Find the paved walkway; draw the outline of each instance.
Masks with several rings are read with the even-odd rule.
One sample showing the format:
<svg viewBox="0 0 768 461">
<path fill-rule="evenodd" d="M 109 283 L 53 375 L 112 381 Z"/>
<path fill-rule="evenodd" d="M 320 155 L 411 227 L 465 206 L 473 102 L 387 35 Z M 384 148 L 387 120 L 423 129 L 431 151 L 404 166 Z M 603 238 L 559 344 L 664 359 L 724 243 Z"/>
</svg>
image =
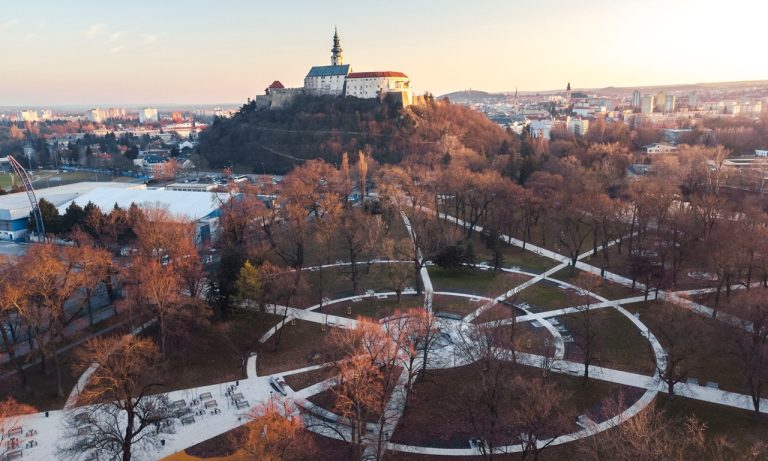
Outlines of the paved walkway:
<svg viewBox="0 0 768 461">
<path fill-rule="evenodd" d="M 219 415 L 206 414 L 197 417 L 194 424 L 176 427 L 176 434 L 167 434 L 165 443 L 156 454 L 134 457 L 139 460 L 165 456 L 240 426 L 247 421 L 246 411 L 234 409 L 226 395 L 226 390 L 234 385 L 252 407 L 268 401 L 274 393 L 269 379 L 321 368 L 330 364 L 317 365 L 262 377 L 257 376 L 256 369 L 257 356 L 253 355 L 247 361 L 247 378 L 242 380 L 170 392 L 169 397 L 171 401 L 183 399 L 188 402 L 206 392 L 213 394 L 222 411 Z M 642 397 L 621 414 L 583 430 L 557 438 L 553 444 L 566 443 L 607 429 L 633 415 L 652 402 L 657 392 L 667 392 L 667 385 L 656 375 L 650 376 L 602 367 L 590 366 L 590 375 L 596 379 L 647 390 Z M 43 413 L 22 417 L 24 431 L 31 429 L 38 429 L 38 447 L 24 450 L 24 459 L 41 460 L 56 459 L 56 445 L 66 411 L 53 411 L 47 416 Z M 297 403 L 313 412 L 303 416 L 311 429 L 324 435 L 339 438 L 349 434 L 336 416 L 327 410 L 312 405 L 308 398 L 332 386 L 334 382 L 332 378 L 295 393 L 287 389 Z M 526 242 L 526 250 L 557 261 L 557 265 L 541 274 L 532 274 L 532 279 L 495 298 L 455 324 L 457 328 L 472 328 L 471 322 L 496 302 L 504 300 L 567 266 L 569 258 Z M 295 319 L 345 328 L 356 328 L 357 320 L 316 312 L 317 306 L 307 309 L 298 309 L 285 306 L 271 305 L 269 309 L 286 318 L 261 338 L 262 343 L 289 321 Z M 747 410 L 753 409 L 750 396 L 702 386 L 681 383 L 674 388 L 677 394 L 690 398 Z M 590 309 L 614 308 L 630 320 L 649 341 L 656 355 L 657 367 L 663 368 L 666 358 L 660 343 L 640 320 L 625 309 L 623 305 L 644 301 L 644 295 L 616 300 L 609 300 L 594 293 L 586 293 L 598 300 Z M 539 367 L 546 362 L 552 363 L 552 371 L 572 375 L 581 375 L 585 371 L 582 364 L 562 359 L 563 355 L 559 350 L 553 363 L 538 355 L 517 352 L 517 360 L 526 365 Z M 465 456 L 478 455 L 477 450 L 469 448 L 453 449 L 412 446 L 388 443 L 387 448 L 391 450 L 434 455 Z M 577 312 L 584 307 L 575 306 L 538 313 L 529 312 L 517 318 L 518 322 L 536 320 L 543 324 L 552 326 L 548 319 Z M 395 412 L 395 417 L 383 425 L 388 440 L 404 410 L 405 392 L 397 392 L 388 403 L 388 408 Z M 679 293 L 662 292 L 659 297 L 706 315 L 711 315 L 707 308 L 682 298 Z M 455 347 L 441 347 L 434 363 L 440 366 L 458 365 Z M 427 269 L 423 268 L 422 273 L 425 289 L 425 307 L 430 310 L 433 290 Z M 605 279 L 627 286 L 631 286 L 631 280 L 606 271 Z M 599 274 L 599 268 L 578 261 L 576 268 Z M 523 248 L 523 242 L 508 236 L 502 236 L 509 243 Z M 441 292 L 438 294 L 476 297 L 461 293 Z M 329 302 L 333 303 L 366 297 L 359 296 Z M 506 447 L 510 452 L 520 450 L 520 445 Z M 768 412 L 768 400 L 763 399 L 763 412 Z M 570 283 L 556 280 L 559 285 L 576 287 Z M 402 374 L 397 388 L 405 389 Z M 717 315 L 720 320 L 735 321 L 723 315 Z M 447 220 L 460 224 L 460 220 L 443 216 Z M 369 432 L 378 430 L 375 425 L 369 425 Z M 588 256 L 591 252 L 579 255 L 579 260 Z M 412 234 L 407 218 L 403 215 L 407 227 Z M 493 324 L 503 325 L 503 320 Z"/>
<path fill-rule="evenodd" d="M 416 248 L 418 259 L 422 262 L 422 266 L 420 270 L 425 299 L 424 302 L 425 309 L 430 312 L 432 311 L 433 291 L 434 293 L 433 287 L 426 265 L 423 260 L 422 249 Z M 415 246 L 416 243 L 414 232 L 410 221 L 404 212 L 401 210 L 401 216 L 410 237 Z"/>
</svg>

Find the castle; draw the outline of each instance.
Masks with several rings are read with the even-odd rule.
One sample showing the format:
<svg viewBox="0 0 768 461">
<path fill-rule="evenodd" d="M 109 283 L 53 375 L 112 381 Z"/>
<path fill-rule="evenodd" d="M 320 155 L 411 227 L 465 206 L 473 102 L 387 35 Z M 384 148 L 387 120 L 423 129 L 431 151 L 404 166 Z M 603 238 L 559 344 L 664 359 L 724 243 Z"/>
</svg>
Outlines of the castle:
<svg viewBox="0 0 768 461">
<path fill-rule="evenodd" d="M 353 72 L 351 65 L 344 64 L 338 31 L 334 30 L 331 64 L 322 66 L 313 66 L 309 71 L 304 79 L 304 84 L 302 88 L 285 88 L 282 83 L 276 80 L 265 90 L 265 95 L 256 96 L 257 107 L 266 109 L 285 107 L 298 93 L 306 93 L 320 95 L 331 95 L 343 97 L 354 97 L 364 99 L 382 98 L 386 95 L 393 95 L 404 107 L 413 104 L 414 100 L 410 79 L 403 72 L 389 71 Z"/>
</svg>

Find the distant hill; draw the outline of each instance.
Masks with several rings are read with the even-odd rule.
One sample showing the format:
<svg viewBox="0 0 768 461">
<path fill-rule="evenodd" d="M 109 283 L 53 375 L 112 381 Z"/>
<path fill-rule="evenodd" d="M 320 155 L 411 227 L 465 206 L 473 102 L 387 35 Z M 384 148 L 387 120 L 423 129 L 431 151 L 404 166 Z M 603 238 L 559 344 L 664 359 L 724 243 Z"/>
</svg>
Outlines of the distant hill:
<svg viewBox="0 0 768 461">
<path fill-rule="evenodd" d="M 253 102 L 245 105 L 231 118 L 217 118 L 200 136 L 199 152 L 213 168 L 222 168 L 233 164 L 236 171 L 273 174 L 285 173 L 304 160 L 319 158 L 338 165 L 345 151 L 354 159 L 359 150 L 369 152 L 379 163 L 397 163 L 406 159 L 428 164 L 441 161 L 449 148 L 464 155 L 479 155 L 489 159 L 498 154 L 511 153 L 518 142 L 517 137 L 504 131 L 479 112 L 457 104 L 431 100 L 424 105 L 401 108 L 395 101 L 386 99 L 382 104 L 379 100 L 300 95 L 286 108 L 273 110 L 258 110 Z"/>
<path fill-rule="evenodd" d="M 438 99 L 447 98 L 452 102 L 463 104 L 474 103 L 484 103 L 504 101 L 507 97 L 503 94 L 495 93 L 489 93 L 484 91 L 474 90 L 467 90 L 465 91 L 459 91 L 446 94 L 439 97 Z"/>
<path fill-rule="evenodd" d="M 591 88 L 573 87 L 574 91 L 612 95 L 627 95 L 636 90 L 647 92 L 667 91 L 672 92 L 709 91 L 721 89 L 725 90 L 743 87 L 747 88 L 754 87 L 768 87 L 768 80 L 755 80 L 753 81 L 713 82 L 682 84 L 635 86 L 631 87 L 617 87 L 611 86 L 599 88 Z M 482 98 L 495 98 L 502 100 L 510 95 L 514 94 L 514 90 L 492 93 L 474 90 L 468 91 L 457 91 L 440 97 L 448 97 L 451 101 L 462 102 L 462 98 L 467 98 L 467 102 L 483 102 Z M 556 89 L 524 91 L 519 91 L 520 95 L 541 94 L 556 94 L 564 92 L 564 88 Z"/>
</svg>

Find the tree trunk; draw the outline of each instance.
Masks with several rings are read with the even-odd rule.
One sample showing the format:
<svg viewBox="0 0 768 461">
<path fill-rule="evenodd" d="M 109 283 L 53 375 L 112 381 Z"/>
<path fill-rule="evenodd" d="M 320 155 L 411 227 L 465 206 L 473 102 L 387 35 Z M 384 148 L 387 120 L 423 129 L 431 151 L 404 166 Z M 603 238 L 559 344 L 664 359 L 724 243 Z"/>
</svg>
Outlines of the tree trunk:
<svg viewBox="0 0 768 461">
<path fill-rule="evenodd" d="M 128 404 L 129 408 L 126 409 L 127 415 L 127 422 L 126 426 L 125 433 L 122 444 L 122 461 L 131 461 L 131 445 L 135 422 L 135 415 L 133 409 L 129 406 L 133 405 L 129 402 Z"/>
<path fill-rule="evenodd" d="M 421 265 L 418 260 L 414 260 L 414 272 L 416 288 L 416 293 L 417 295 L 421 295 L 423 290 L 422 287 L 421 279 L 420 275 Z"/>
<path fill-rule="evenodd" d="M 61 366 L 59 358 L 58 348 L 54 347 L 53 357 L 54 361 L 56 375 L 57 389 L 57 393 L 58 397 L 63 397 L 64 393 L 62 385 Z"/>
<path fill-rule="evenodd" d="M 1 335 L 7 352 L 10 360 L 16 369 L 20 377 L 22 386 L 26 391 L 30 391 L 30 386 L 23 368 L 21 364 L 16 356 L 15 349 L 15 345 L 12 341 L 8 336 L 8 333 L 4 326 L 5 325 L 0 325 L 0 335 Z"/>
</svg>

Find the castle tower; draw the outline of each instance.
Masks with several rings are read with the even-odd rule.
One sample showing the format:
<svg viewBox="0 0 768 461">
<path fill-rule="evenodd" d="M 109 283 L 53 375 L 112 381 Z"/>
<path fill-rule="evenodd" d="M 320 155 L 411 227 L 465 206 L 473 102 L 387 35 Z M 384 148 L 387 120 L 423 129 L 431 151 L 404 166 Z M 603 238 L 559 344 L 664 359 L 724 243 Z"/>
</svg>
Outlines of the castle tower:
<svg viewBox="0 0 768 461">
<path fill-rule="evenodd" d="M 335 30 L 333 39 L 333 43 L 331 63 L 333 66 L 337 66 L 343 65 L 342 49 L 340 46 L 340 41 L 336 27 Z"/>
<path fill-rule="evenodd" d="M 567 101 L 570 101 L 571 99 L 571 86 L 570 82 L 568 82 L 566 90 L 566 94 L 565 97 Z"/>
</svg>

